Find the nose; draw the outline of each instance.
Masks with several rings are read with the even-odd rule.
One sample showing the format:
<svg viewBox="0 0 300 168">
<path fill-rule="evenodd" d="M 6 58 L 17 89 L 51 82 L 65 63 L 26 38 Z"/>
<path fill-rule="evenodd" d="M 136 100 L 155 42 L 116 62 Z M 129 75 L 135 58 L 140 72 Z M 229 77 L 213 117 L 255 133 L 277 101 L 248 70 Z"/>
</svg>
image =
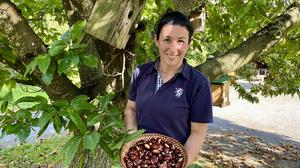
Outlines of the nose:
<svg viewBox="0 0 300 168">
<path fill-rule="evenodd" d="M 177 53 L 177 51 L 180 47 L 178 43 L 176 41 L 172 41 L 170 44 L 169 49 L 170 52 L 172 52 L 172 54 Z"/>
</svg>

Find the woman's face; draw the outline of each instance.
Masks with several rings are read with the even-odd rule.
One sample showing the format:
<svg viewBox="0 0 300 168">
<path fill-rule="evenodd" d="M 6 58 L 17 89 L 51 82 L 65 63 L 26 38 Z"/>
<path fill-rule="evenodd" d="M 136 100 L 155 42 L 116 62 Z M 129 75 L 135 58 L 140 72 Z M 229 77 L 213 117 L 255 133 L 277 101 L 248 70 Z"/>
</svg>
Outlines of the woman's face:
<svg viewBox="0 0 300 168">
<path fill-rule="evenodd" d="M 185 26 L 175 25 L 167 24 L 162 27 L 158 40 L 155 37 L 155 41 L 157 48 L 158 46 L 160 56 L 160 60 L 163 65 L 170 66 L 174 66 L 178 68 L 182 65 L 182 62 L 187 51 L 189 47 L 189 33 Z"/>
</svg>

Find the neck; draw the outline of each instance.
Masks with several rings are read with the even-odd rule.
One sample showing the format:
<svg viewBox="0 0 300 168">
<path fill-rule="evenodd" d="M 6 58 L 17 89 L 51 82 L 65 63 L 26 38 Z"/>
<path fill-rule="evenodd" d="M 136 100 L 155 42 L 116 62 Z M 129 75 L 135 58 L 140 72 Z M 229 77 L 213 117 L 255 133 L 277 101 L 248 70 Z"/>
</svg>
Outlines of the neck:
<svg viewBox="0 0 300 168">
<path fill-rule="evenodd" d="M 161 74 L 172 75 L 177 74 L 175 73 L 179 72 L 180 69 L 183 63 L 178 65 L 179 66 L 170 66 L 160 63 L 159 66 L 159 71 Z"/>
</svg>

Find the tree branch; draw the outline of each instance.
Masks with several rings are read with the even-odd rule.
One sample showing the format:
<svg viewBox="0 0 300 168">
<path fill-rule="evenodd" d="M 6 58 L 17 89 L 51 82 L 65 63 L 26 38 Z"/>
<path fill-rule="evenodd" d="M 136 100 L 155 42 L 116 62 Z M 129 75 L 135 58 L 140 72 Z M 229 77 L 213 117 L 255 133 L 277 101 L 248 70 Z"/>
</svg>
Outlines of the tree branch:
<svg viewBox="0 0 300 168">
<path fill-rule="evenodd" d="M 89 17 L 95 2 L 95 0 L 61 0 L 68 17 L 69 25 L 72 25 L 79 20 L 88 19 Z"/>
<path fill-rule="evenodd" d="M 202 0 L 201 1 L 197 0 L 173 0 L 174 6 L 175 6 L 175 10 L 179 10 L 180 11 L 188 16 L 190 11 L 194 6 L 203 2 Z"/>
<path fill-rule="evenodd" d="M 246 64 L 250 62 L 252 58 L 257 57 L 261 55 L 270 48 L 276 43 L 280 40 L 280 36 L 286 32 L 287 30 L 300 23 L 300 2 L 293 4 L 281 15 L 272 23 L 269 24 L 252 36 L 242 43 L 237 47 L 230 50 L 226 53 L 218 57 L 211 59 L 207 60 L 204 64 L 196 66 L 196 68 L 207 75 L 211 81 L 216 79 L 223 74 L 227 74 L 236 70 Z"/>
<path fill-rule="evenodd" d="M 16 50 L 20 59 L 21 60 L 27 63 L 34 58 L 34 56 L 47 51 L 47 49 L 44 43 L 43 42 L 36 34 L 29 25 L 25 19 L 22 15 L 20 11 L 16 6 L 16 5 L 11 2 L 8 0 L 1 0 L 0 5 L 0 31 L 5 35 L 3 36 L 7 37 Z"/>
<path fill-rule="evenodd" d="M 15 81 L 16 81 L 16 83 L 27 85 L 36 86 L 36 85 L 33 81 L 29 80 L 23 80 L 15 78 L 12 79 Z"/>
</svg>

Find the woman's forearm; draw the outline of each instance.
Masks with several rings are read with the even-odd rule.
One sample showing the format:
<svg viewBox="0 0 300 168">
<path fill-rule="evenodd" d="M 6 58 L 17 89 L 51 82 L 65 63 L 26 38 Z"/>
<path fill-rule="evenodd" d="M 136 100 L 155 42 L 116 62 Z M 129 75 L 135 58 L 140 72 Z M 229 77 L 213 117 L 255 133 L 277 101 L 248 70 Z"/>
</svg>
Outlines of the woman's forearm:
<svg viewBox="0 0 300 168">
<path fill-rule="evenodd" d="M 204 142 L 206 133 L 207 127 L 208 124 L 204 123 L 192 123 L 192 127 L 190 135 L 187 140 L 184 146 L 188 156 L 188 160 L 187 165 L 188 166 L 193 163 L 194 160 L 195 162 L 196 157 L 199 153 L 202 146 Z"/>
<path fill-rule="evenodd" d="M 128 100 L 124 113 L 124 118 L 125 126 L 126 130 L 131 130 L 128 132 L 132 133 L 136 131 L 137 131 L 136 113 L 135 108 L 135 102 L 134 102 L 130 100 Z"/>
</svg>

